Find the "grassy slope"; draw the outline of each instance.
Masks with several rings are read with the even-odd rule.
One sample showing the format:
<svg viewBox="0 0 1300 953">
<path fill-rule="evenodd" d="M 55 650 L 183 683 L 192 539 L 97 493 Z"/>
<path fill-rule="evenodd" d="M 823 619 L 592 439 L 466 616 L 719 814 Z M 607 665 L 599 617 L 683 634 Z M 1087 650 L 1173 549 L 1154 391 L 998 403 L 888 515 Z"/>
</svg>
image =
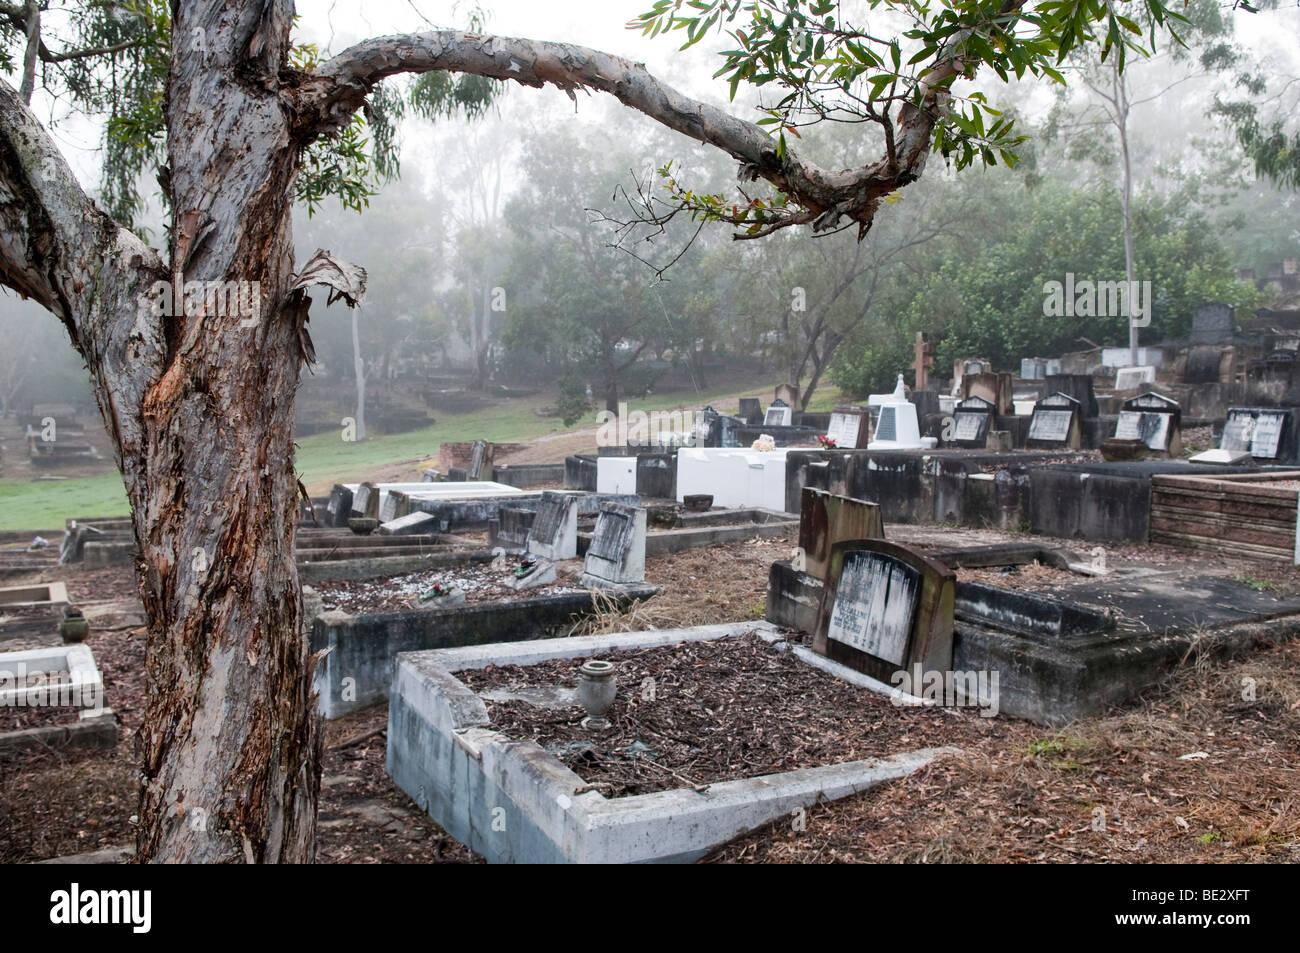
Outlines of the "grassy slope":
<svg viewBox="0 0 1300 953">
<path fill-rule="evenodd" d="M 422 462 L 435 459 L 441 443 L 485 439 L 495 442 L 521 442 L 566 429 L 556 419 L 539 417 L 533 408 L 549 402 L 534 396 L 472 413 L 440 416 L 437 425 L 408 433 L 373 437 L 362 443 L 344 443 L 336 432 L 319 434 L 299 440 L 298 469 L 311 494 L 324 494 L 333 483 L 362 477 L 377 467 L 409 460 L 414 474 Z M 119 475 L 115 471 L 98 476 L 55 481 L 0 480 L 0 530 L 54 530 L 62 527 L 67 517 L 126 515 L 129 511 Z M 656 395 L 647 400 L 630 402 L 632 410 L 667 410 L 711 404 L 721 411 L 735 410 L 737 396 L 755 394 L 769 401 L 773 383 L 769 380 L 756 382 L 754 386 L 691 394 Z M 838 399 L 833 389 L 821 388 L 814 396 L 809 410 L 828 410 Z M 594 428 L 594 419 L 587 420 L 581 427 Z"/>
</svg>

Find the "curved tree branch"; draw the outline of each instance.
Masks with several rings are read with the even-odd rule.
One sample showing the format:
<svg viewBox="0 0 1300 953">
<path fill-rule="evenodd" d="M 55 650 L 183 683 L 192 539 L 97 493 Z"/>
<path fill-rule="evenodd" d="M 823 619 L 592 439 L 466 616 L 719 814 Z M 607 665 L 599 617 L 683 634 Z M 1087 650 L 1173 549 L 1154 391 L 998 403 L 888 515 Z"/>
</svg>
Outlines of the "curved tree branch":
<svg viewBox="0 0 1300 953">
<path fill-rule="evenodd" d="M 166 269 L 156 252 L 98 208 L 82 189 L 52 139 L 9 84 L 0 79 L 0 283 L 36 301 L 60 318 L 91 372 L 104 383 L 109 403 L 100 407 L 120 453 L 136 450 L 143 440 L 138 413 L 144 391 L 159 371 L 162 353 L 162 319 L 150 308 L 153 283 L 167 278 Z"/>
<path fill-rule="evenodd" d="M 295 94 L 297 117 L 295 129 L 303 144 L 341 128 L 379 82 L 398 73 L 440 71 L 463 72 L 540 88 L 550 84 L 571 94 L 579 88 L 602 91 L 678 132 L 722 149 L 741 162 L 741 179 L 763 178 L 792 198 L 804 210 L 791 213 L 786 225 L 812 221 L 816 230 L 834 227 L 843 215 L 857 221 L 862 229 L 869 227 L 881 197 L 915 180 L 923 169 L 939 107 L 946 101 L 948 83 L 960 72 L 949 49 L 938 51 L 934 67 L 920 80 L 920 105 L 908 104 L 899 112 L 891 154 L 858 169 L 831 171 L 804 160 L 789 150 L 779 158 L 775 141 L 760 127 L 686 96 L 652 76 L 642 64 L 582 46 L 452 31 L 373 38 L 348 48 L 303 77 Z"/>
</svg>

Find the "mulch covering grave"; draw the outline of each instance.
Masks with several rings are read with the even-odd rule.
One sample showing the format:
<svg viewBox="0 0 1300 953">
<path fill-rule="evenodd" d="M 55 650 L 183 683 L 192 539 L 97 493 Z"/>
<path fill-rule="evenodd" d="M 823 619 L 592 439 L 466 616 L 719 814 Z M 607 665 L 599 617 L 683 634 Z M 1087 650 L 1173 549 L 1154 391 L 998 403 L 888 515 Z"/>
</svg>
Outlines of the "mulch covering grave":
<svg viewBox="0 0 1300 953">
<path fill-rule="evenodd" d="M 1000 729 L 971 710 L 898 708 L 889 699 L 837 679 L 752 635 L 605 655 L 617 665 L 618 694 L 608 716 L 613 727 L 597 734 L 581 727 L 582 707 L 541 708 L 519 701 L 486 701 L 492 728 L 512 739 L 536 741 L 606 797 L 621 797 L 853 761 L 987 737 Z M 456 673 L 474 692 L 553 684 L 576 687 L 581 659 L 560 659 L 527 666 L 502 666 Z M 653 679 L 653 701 L 645 691 L 646 679 Z"/>
<path fill-rule="evenodd" d="M 353 614 L 395 612 L 418 608 L 437 608 L 434 602 L 420 603 L 420 596 L 430 591 L 436 582 L 449 589 L 458 588 L 464 591 L 468 605 L 579 591 L 563 585 L 558 575 L 556 583 L 516 591 L 504 584 L 504 580 L 512 576 L 518 564 L 514 559 L 503 568 L 497 569 L 485 564 L 439 570 L 428 570 L 389 577 L 320 583 L 314 587 L 321 596 L 326 610 L 337 609 Z"/>
</svg>

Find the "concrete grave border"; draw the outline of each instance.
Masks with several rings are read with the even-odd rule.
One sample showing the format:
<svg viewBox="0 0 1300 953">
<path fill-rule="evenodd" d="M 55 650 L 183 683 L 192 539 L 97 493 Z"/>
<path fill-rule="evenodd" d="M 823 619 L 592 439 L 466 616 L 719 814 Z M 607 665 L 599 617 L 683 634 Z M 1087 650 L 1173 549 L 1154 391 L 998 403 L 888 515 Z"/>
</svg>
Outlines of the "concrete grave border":
<svg viewBox="0 0 1300 953">
<path fill-rule="evenodd" d="M 956 748 L 921 749 L 889 756 L 713 784 L 704 791 L 678 789 L 620 798 L 606 798 L 532 741 L 513 741 L 491 728 L 484 702 L 451 673 L 491 665 L 520 664 L 700 641 L 752 633 L 773 644 L 784 638 L 769 622 L 749 622 L 399 654 L 390 697 L 386 769 L 396 784 L 449 833 L 491 862 L 628 863 L 643 862 L 691 862 L 733 838 L 811 804 L 842 798 L 909 774 Z M 822 659 L 818 667 L 839 676 L 841 667 Z M 795 652 L 805 662 L 809 653 Z"/>
</svg>

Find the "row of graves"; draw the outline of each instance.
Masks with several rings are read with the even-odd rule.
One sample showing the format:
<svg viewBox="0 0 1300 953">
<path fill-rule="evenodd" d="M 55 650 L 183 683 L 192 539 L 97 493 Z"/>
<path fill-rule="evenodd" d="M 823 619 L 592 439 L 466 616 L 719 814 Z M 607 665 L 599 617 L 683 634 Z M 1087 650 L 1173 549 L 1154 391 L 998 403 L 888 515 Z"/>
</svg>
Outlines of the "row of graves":
<svg viewBox="0 0 1300 953">
<path fill-rule="evenodd" d="M 814 446 L 784 446 L 759 439 L 749 446 L 602 447 L 597 454 L 572 456 L 565 462 L 565 487 L 684 504 L 697 501 L 736 514 L 734 532 L 743 532 L 746 522 L 775 524 L 797 511 L 802 487 L 809 486 L 881 504 L 893 521 L 952 523 L 1104 541 L 1169 541 L 1165 528 L 1152 522 L 1152 489 L 1155 478 L 1193 476 L 1203 479 L 1265 471 L 1263 481 L 1279 494 L 1299 451 L 1294 407 L 1231 407 L 1215 448 L 1184 460 L 1182 406 L 1147 380 L 1122 400 L 1096 393 L 1090 374 L 1043 374 L 1037 394 L 1023 394 L 1012 375 L 992 371 L 986 361 L 962 362 L 959 395 L 946 401 L 934 390 L 907 391 L 900 375 L 894 392 L 871 396 L 864 407 L 840 407 L 823 416 Z M 1294 556 L 1295 523 L 1284 514 L 1271 514 L 1267 540 L 1245 526 L 1243 542 L 1273 549 L 1272 557 Z M 1102 416 L 1102 405 L 1113 407 L 1115 415 Z M 784 417 L 785 408 L 774 401 L 773 409 Z"/>
<path fill-rule="evenodd" d="M 325 529 L 300 537 L 299 573 L 307 584 L 310 651 L 326 653 L 315 674 L 320 706 L 326 718 L 336 718 L 386 699 L 392 686 L 395 658 L 401 652 L 551 637 L 568 632 L 597 612 L 619 609 L 659 592 L 644 580 L 648 513 L 636 497 L 561 491 L 532 492 L 490 481 L 426 482 L 337 484 L 324 508 Z M 311 540 L 314 552 L 303 560 L 302 539 Z"/>
<path fill-rule="evenodd" d="M 389 702 L 387 772 L 435 822 L 489 862 L 690 862 L 747 831 L 916 771 L 955 749 L 908 740 L 953 736 L 909 719 L 905 736 L 863 730 L 889 708 L 965 708 L 969 717 L 1011 716 L 1056 726 L 1129 702 L 1177 665 L 1194 644 L 1228 652 L 1249 645 L 1260 620 L 1300 621 L 1300 599 L 1280 599 L 1224 577 L 1145 569 L 1096 574 L 1069 554 L 1030 543 L 928 551 L 886 539 L 881 505 L 805 487 L 800 496 L 798 545 L 792 557 L 771 564 L 765 619 L 750 622 L 442 648 L 398 654 Z M 1078 580 L 1048 595 L 960 580 L 958 569 L 1020 565 L 1035 561 L 1078 572 Z M 803 745 L 797 758 L 775 743 L 788 716 L 825 743 Z M 770 692 L 773 678 L 800 697 L 816 697 L 832 717 L 792 708 Z"/>
<path fill-rule="evenodd" d="M 106 703 L 104 681 L 89 645 L 84 644 L 91 630 L 83 611 L 70 601 L 65 582 L 49 582 L 0 587 L 0 753 L 65 748 L 115 748 L 119 738 L 118 718 Z"/>
</svg>

